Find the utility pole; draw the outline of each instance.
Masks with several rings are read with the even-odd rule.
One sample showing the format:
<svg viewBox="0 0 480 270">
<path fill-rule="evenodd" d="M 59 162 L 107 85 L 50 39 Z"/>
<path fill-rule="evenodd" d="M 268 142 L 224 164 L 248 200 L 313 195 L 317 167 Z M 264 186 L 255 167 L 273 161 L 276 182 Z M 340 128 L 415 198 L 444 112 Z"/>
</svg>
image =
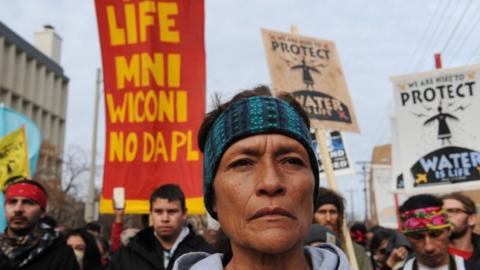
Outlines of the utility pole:
<svg viewBox="0 0 480 270">
<path fill-rule="evenodd" d="M 93 131 L 91 156 L 90 175 L 88 189 L 88 194 L 85 212 L 85 218 L 87 222 L 92 222 L 94 218 L 95 196 L 95 185 L 96 163 L 97 136 L 97 130 L 98 114 L 99 106 L 100 86 L 102 82 L 101 75 L 101 69 L 98 68 L 97 71 L 95 100 L 94 107 Z"/>
<path fill-rule="evenodd" d="M 359 162 L 355 162 L 361 166 L 361 167 L 364 185 L 363 191 L 364 191 L 365 210 L 364 221 L 367 222 L 368 220 L 369 215 L 368 212 L 369 206 L 368 208 L 369 203 L 368 188 L 368 165 L 372 164 L 371 163 L 370 161 L 357 161 Z"/>
<path fill-rule="evenodd" d="M 350 197 L 350 202 L 351 212 L 351 216 L 350 221 L 351 221 L 355 220 L 354 199 L 354 192 L 355 192 L 359 189 L 347 189 L 348 193 L 349 191 Z"/>
</svg>

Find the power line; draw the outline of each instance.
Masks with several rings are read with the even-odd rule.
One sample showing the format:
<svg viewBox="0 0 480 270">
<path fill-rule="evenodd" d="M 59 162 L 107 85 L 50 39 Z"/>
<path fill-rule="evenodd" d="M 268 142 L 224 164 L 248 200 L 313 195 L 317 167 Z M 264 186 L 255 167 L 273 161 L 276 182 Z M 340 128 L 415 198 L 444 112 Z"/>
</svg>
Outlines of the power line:
<svg viewBox="0 0 480 270">
<path fill-rule="evenodd" d="M 460 43 L 460 46 L 458 46 L 452 55 L 449 62 L 448 61 L 448 66 L 450 66 L 456 58 L 458 54 L 466 43 L 467 43 L 476 28 L 476 27 L 480 21 L 480 16 L 477 16 L 477 15 L 480 11 L 480 3 L 472 14 L 475 18 L 473 23 L 472 23 L 470 28 L 467 33 L 466 38 L 465 36 L 464 42 Z"/>
<path fill-rule="evenodd" d="M 427 53 L 431 47 L 434 47 L 432 45 L 436 44 L 438 39 L 442 36 L 440 35 L 439 34 L 437 38 L 437 33 L 439 33 L 440 26 L 444 25 L 448 25 L 448 23 L 451 19 L 453 17 L 449 17 L 449 19 L 444 20 L 443 18 L 445 17 L 448 10 L 449 10 L 450 4 L 454 2 L 455 1 L 447 1 L 447 4 L 440 17 L 440 20 L 438 24 L 437 24 L 431 39 L 425 48 L 425 49 L 418 60 L 417 65 L 416 63 L 415 69 L 419 68 L 421 64 L 423 59 L 426 57 Z M 457 9 L 458 5 L 454 5 L 454 10 L 451 14 L 455 13 L 456 9 Z"/>
<path fill-rule="evenodd" d="M 472 2 L 472 0 L 469 0 L 462 13 L 462 14 L 454 27 L 448 38 L 446 43 L 441 51 L 441 52 L 445 52 L 445 51 L 450 43 L 450 42 L 457 31 L 458 28 L 461 23 L 465 17 L 465 15 Z"/>
<path fill-rule="evenodd" d="M 427 25 L 422 34 L 422 37 L 425 37 L 427 34 L 434 20 L 435 16 L 441 5 L 441 1 L 437 1 L 437 4 L 434 11 L 431 16 L 427 24 Z M 405 73 L 407 71 L 409 66 L 417 53 L 422 43 L 420 39 L 415 49 L 411 55 L 404 70 Z"/>
<path fill-rule="evenodd" d="M 371 137 L 371 144 L 369 145 L 375 146 L 379 144 L 380 143 L 384 143 L 383 139 L 388 135 L 387 128 L 388 130 L 390 119 L 388 115 L 387 117 L 387 121 L 383 121 L 381 120 L 377 121 L 376 128 L 374 129 L 376 133 L 374 137 Z M 391 111 L 392 109 L 389 104 L 387 104 L 388 108 L 386 108 L 386 111 Z M 385 125 L 386 123 L 386 127 Z"/>
<path fill-rule="evenodd" d="M 473 62 L 477 57 L 480 53 L 480 45 L 478 48 L 472 56 L 468 62 L 468 64 L 472 64 Z"/>
</svg>

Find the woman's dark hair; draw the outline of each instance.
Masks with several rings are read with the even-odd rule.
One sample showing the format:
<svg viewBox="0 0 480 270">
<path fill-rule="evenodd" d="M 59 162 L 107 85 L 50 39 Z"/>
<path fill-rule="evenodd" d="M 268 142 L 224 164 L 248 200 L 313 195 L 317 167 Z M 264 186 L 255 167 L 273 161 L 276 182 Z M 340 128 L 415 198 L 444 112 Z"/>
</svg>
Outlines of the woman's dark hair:
<svg viewBox="0 0 480 270">
<path fill-rule="evenodd" d="M 90 222 L 85 225 L 85 229 L 88 231 L 92 231 L 97 233 L 100 234 L 101 232 L 101 225 L 98 223 L 94 222 Z"/>
<path fill-rule="evenodd" d="M 85 251 L 83 259 L 83 270 L 96 270 L 102 268 L 101 259 L 101 254 L 96 243 L 95 237 L 86 230 L 82 228 L 83 229 L 76 229 L 69 231 L 65 234 L 65 240 L 72 236 L 78 236 L 82 238 L 85 244 Z"/>
<path fill-rule="evenodd" d="M 222 263 L 224 267 L 226 266 L 233 256 L 230 239 L 228 237 L 223 231 L 220 227 L 216 234 L 214 247 L 221 253 L 223 254 Z"/>
<path fill-rule="evenodd" d="M 383 241 L 385 240 L 389 241 L 391 239 L 395 237 L 395 233 L 393 231 L 386 228 L 378 228 L 374 234 L 374 235 L 371 240 L 370 244 L 369 249 L 372 253 L 372 254 L 381 246 Z"/>
<path fill-rule="evenodd" d="M 371 226 L 368 230 L 369 233 L 373 233 L 374 234 L 378 231 L 384 229 L 384 227 L 377 225 L 373 225 L 375 226 Z"/>
</svg>

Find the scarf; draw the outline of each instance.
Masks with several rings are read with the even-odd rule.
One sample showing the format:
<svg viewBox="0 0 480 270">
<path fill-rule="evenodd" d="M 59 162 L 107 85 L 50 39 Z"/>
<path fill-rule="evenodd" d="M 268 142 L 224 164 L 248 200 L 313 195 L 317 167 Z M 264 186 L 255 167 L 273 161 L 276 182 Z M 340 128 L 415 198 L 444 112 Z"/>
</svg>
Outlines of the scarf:
<svg viewBox="0 0 480 270">
<path fill-rule="evenodd" d="M 54 240 L 58 238 L 58 234 L 48 233 L 44 231 L 35 230 L 33 233 L 23 236 L 10 237 L 5 234 L 0 234 L 0 253 L 4 254 L 8 258 L 9 264 L 13 267 L 22 267 L 42 252 L 53 243 Z"/>
</svg>

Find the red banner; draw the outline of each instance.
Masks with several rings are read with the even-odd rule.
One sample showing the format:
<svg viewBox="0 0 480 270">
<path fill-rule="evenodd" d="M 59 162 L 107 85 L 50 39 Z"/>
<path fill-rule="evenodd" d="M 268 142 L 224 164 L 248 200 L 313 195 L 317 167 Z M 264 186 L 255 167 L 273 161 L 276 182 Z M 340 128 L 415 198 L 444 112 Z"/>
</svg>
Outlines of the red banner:
<svg viewBox="0 0 480 270">
<path fill-rule="evenodd" d="M 145 213 L 149 211 L 148 199 L 151 192 L 158 186 L 168 183 L 177 183 L 187 195 L 187 205 L 190 213 L 203 212 L 202 193 L 202 160 L 196 141 L 199 127 L 205 112 L 205 59 L 204 36 L 204 0 L 146 1 L 96 0 L 96 9 L 101 46 L 104 78 L 106 121 L 106 144 L 103 189 L 100 205 L 100 213 L 112 213 L 112 191 L 114 187 L 125 187 L 126 213 Z"/>
</svg>

